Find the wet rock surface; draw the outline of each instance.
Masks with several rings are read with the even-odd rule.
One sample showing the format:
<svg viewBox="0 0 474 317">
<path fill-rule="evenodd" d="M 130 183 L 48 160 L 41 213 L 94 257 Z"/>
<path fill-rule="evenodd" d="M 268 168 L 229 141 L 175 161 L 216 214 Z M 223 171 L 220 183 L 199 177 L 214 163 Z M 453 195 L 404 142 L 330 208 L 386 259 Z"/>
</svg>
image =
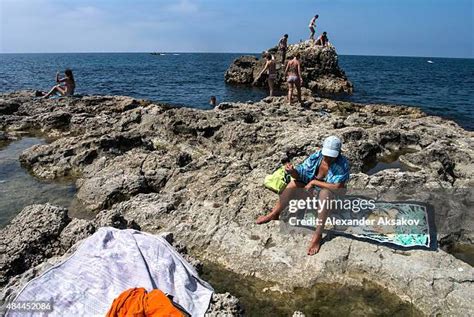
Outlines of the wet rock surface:
<svg viewBox="0 0 474 317">
<path fill-rule="evenodd" d="M 212 111 L 170 107 L 125 97 L 100 96 L 51 100 L 33 100 L 29 91 L 0 96 L 2 100 L 20 105 L 15 113 L 0 116 L 0 124 L 7 133 L 40 130 L 54 138 L 53 142 L 28 149 L 21 156 L 22 163 L 37 177 L 51 179 L 66 176 L 77 176 L 78 198 L 92 219 L 65 219 L 56 231 L 51 231 L 50 251 L 34 256 L 18 269 L 12 261 L 2 262 L 2 284 L 27 272 L 49 257 L 57 256 L 100 226 L 134 227 L 151 233 L 170 232 L 196 257 L 218 263 L 237 273 L 255 276 L 285 288 L 308 287 L 320 282 L 356 285 L 367 279 L 387 289 L 426 314 L 464 315 L 473 310 L 473 268 L 443 251 L 396 251 L 386 247 L 339 237 L 326 241 L 317 257 L 305 256 L 309 236 L 284 233 L 277 222 L 262 226 L 255 225 L 256 217 L 272 206 L 278 197 L 262 186 L 263 177 L 288 160 L 297 163 L 316 150 L 326 136 L 334 134 L 344 139 L 343 151 L 352 164 L 350 188 L 355 191 L 373 191 L 376 198 L 395 201 L 402 196 L 421 201 L 442 198 L 446 190 L 455 198 L 437 209 L 438 241 L 449 238 L 472 244 L 474 216 L 471 211 L 474 167 L 474 133 L 465 131 L 453 122 L 427 115 L 414 108 L 380 105 L 365 105 L 315 98 L 305 91 L 305 107 L 287 105 L 283 97 L 274 97 L 250 104 L 225 102 Z M 370 176 L 362 172 L 366 164 L 379 156 L 406 148 L 410 149 L 398 159 L 417 170 L 384 169 Z M 14 239 L 19 230 L 8 227 L 1 232 L 3 239 Z M 19 247 L 6 252 L 22 254 L 26 249 Z M 62 118 L 51 126 L 50 117 Z"/>
<path fill-rule="evenodd" d="M 308 41 L 291 45 L 290 44 L 287 52 L 287 61 L 297 53 L 301 55 L 300 61 L 302 69 L 303 86 L 309 88 L 312 92 L 323 95 L 332 94 L 351 94 L 353 90 L 353 85 L 348 79 L 343 70 L 338 66 L 338 57 L 336 50 L 333 46 L 324 47 L 314 45 Z M 263 54 L 271 53 L 276 59 L 277 67 L 277 77 L 275 81 L 276 87 L 285 88 L 286 86 L 284 75 L 285 66 L 282 65 L 281 54 L 275 47 L 262 54 L 261 59 L 254 56 L 243 56 L 236 59 L 229 67 L 225 74 L 225 82 L 229 84 L 264 86 L 266 82 L 266 77 L 258 78 L 258 75 L 265 65 L 266 60 Z"/>
</svg>

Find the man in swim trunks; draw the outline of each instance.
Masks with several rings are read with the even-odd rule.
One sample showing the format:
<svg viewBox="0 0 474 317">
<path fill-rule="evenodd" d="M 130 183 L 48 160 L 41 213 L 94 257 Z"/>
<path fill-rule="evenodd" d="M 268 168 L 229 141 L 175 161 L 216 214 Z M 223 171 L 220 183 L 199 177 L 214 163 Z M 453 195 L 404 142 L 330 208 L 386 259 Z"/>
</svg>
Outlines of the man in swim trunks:
<svg viewBox="0 0 474 317">
<path fill-rule="evenodd" d="M 341 150 L 342 142 L 337 136 L 329 136 L 324 140 L 322 149 L 312 154 L 301 164 L 295 167 L 290 163 L 286 164 L 285 170 L 293 179 L 280 195 L 279 200 L 271 211 L 266 215 L 258 217 L 256 224 L 263 224 L 274 220 L 278 220 L 282 211 L 287 208 L 291 200 L 302 196 L 304 189 L 309 190 L 313 188 L 317 189 L 319 193 L 318 199 L 320 202 L 327 201 L 334 197 L 334 192 L 338 190 L 344 190 L 349 179 L 350 170 L 350 166 L 346 157 L 341 154 Z M 313 255 L 319 252 L 325 222 L 330 212 L 330 203 L 321 204 L 318 213 L 319 224 L 316 228 L 307 251 L 307 255 Z"/>
<path fill-rule="evenodd" d="M 328 41 L 327 32 L 323 32 L 323 33 L 317 40 L 315 44 L 321 46 L 325 47 L 326 46 L 328 45 Z"/>
<path fill-rule="evenodd" d="M 259 74 L 257 77 L 257 80 L 262 76 L 264 72 L 267 72 L 268 77 L 267 80 L 269 87 L 269 95 L 273 97 L 274 88 L 274 84 L 277 77 L 276 63 L 275 62 L 274 58 L 271 54 L 267 53 L 266 56 L 266 63 L 263 69 Z"/>
<path fill-rule="evenodd" d="M 288 90 L 288 101 L 290 105 L 292 103 L 293 91 L 296 87 L 298 100 L 300 104 L 302 104 L 301 93 L 301 86 L 303 82 L 301 71 L 300 60 L 299 62 L 300 54 L 296 53 L 291 61 L 288 62 L 285 72 L 285 76 L 287 76 Z"/>
<path fill-rule="evenodd" d="M 310 40 L 314 40 L 315 29 L 316 25 L 316 20 L 318 19 L 319 15 L 315 15 L 311 20 L 309 25 L 310 33 Z"/>
<path fill-rule="evenodd" d="M 278 44 L 278 48 L 281 54 L 282 60 L 282 65 L 284 65 L 285 64 L 287 48 L 288 48 L 288 34 L 285 34 L 280 40 Z"/>
</svg>

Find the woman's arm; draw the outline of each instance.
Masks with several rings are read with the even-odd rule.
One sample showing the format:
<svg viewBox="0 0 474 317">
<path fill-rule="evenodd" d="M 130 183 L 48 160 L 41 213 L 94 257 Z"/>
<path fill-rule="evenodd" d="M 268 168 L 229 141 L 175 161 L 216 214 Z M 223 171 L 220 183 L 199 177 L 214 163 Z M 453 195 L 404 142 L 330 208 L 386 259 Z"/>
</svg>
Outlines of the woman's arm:
<svg viewBox="0 0 474 317">
<path fill-rule="evenodd" d="M 268 68 L 269 64 L 269 62 L 267 61 L 263 69 L 258 75 L 256 80 L 258 80 L 262 75 Z"/>
<path fill-rule="evenodd" d="M 59 83 L 60 83 L 59 72 L 57 72 L 56 75 L 56 82 Z"/>
</svg>

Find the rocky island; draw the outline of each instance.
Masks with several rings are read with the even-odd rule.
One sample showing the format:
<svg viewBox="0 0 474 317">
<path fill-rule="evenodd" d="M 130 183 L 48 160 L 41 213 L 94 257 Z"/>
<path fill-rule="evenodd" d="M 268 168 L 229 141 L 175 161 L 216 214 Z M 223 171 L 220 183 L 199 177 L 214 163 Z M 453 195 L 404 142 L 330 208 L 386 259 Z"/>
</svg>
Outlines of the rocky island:
<svg viewBox="0 0 474 317">
<path fill-rule="evenodd" d="M 282 232 L 277 223 L 257 227 L 255 221 L 276 199 L 276 195 L 262 186 L 262 179 L 285 161 L 299 162 L 319 147 L 324 137 L 334 134 L 344 141 L 343 151 L 351 161 L 351 178 L 348 187 L 354 190 L 373 190 L 379 198 L 393 199 L 395 194 L 417 189 L 413 197 L 425 201 L 441 200 L 448 189 L 455 198 L 436 208 L 436 221 L 439 243 L 473 243 L 472 191 L 474 175 L 474 134 L 464 130 L 454 122 L 426 114 L 415 108 L 384 105 L 365 105 L 314 97 L 305 89 L 304 100 L 307 107 L 288 105 L 283 97 L 269 97 L 254 103 L 221 103 L 213 110 L 178 108 L 145 100 L 114 96 L 90 96 L 43 100 L 33 99 L 33 92 L 24 91 L 0 95 L 0 128 L 4 142 L 25 134 L 46 136 L 50 142 L 27 149 L 21 156 L 21 163 L 39 179 L 59 180 L 65 178 L 75 178 L 77 187 L 76 202 L 69 210 L 47 204 L 26 207 L 8 226 L 0 231 L 1 241 L 0 283 L 3 298 L 11 297 L 19 287 L 57 259 L 72 251 L 76 243 L 104 225 L 135 228 L 152 233 L 173 232 L 175 240 L 186 246 L 188 252 L 196 259 L 216 263 L 236 273 L 261 279 L 271 284 L 274 291 L 289 292 L 296 288 L 309 288 L 318 283 L 339 283 L 345 285 L 364 285 L 368 280 L 407 302 L 423 315 L 467 315 L 474 310 L 473 267 L 443 251 L 402 251 L 338 236 L 326 242 L 317 256 L 306 256 L 307 235 Z M 372 174 L 366 171 L 383 156 L 395 153 L 403 168 L 387 168 Z M 213 307 L 227 307 L 236 316 L 240 310 L 228 303 L 217 303 Z M 215 295 L 235 303 L 230 295 Z"/>
<path fill-rule="evenodd" d="M 303 86 L 309 89 L 314 93 L 321 95 L 350 94 L 353 92 L 353 85 L 348 79 L 343 70 L 339 67 L 336 49 L 332 46 L 323 47 L 314 45 L 309 41 L 289 45 L 287 53 L 287 60 L 293 57 L 296 53 L 300 53 L 302 70 Z M 256 78 L 266 63 L 264 58 L 259 59 L 254 56 L 241 56 L 232 63 L 224 75 L 227 84 L 254 86 L 264 86 L 265 78 Z M 270 53 L 276 58 L 277 66 L 277 70 L 276 87 L 285 88 L 286 84 L 284 80 L 284 67 L 282 64 L 281 55 L 275 47 L 268 50 L 261 55 Z"/>
</svg>

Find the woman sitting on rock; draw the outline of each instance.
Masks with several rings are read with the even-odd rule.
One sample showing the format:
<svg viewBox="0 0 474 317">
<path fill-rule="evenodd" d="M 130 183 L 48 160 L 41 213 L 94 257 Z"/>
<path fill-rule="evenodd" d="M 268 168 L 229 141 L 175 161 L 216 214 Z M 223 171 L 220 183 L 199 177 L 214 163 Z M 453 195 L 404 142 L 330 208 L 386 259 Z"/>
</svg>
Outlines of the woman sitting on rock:
<svg viewBox="0 0 474 317">
<path fill-rule="evenodd" d="M 327 202 L 333 198 L 336 191 L 344 191 L 345 185 L 349 179 L 350 167 L 347 158 L 341 154 L 341 150 L 342 142 L 337 136 L 330 136 L 324 140 L 322 149 L 314 153 L 310 156 L 301 164 L 295 167 L 289 162 L 285 167 L 286 172 L 294 179 L 287 186 L 280 195 L 279 200 L 271 211 L 266 215 L 258 217 L 256 224 L 263 224 L 273 220 L 278 220 L 281 212 L 289 206 L 291 200 L 298 199 L 305 199 L 308 194 L 304 189 L 309 190 L 313 188 L 318 192 L 317 198 L 320 203 L 318 214 L 318 224 L 311 240 L 307 253 L 309 255 L 313 255 L 319 252 L 321 244 L 323 229 L 332 204 L 328 203 L 322 204 L 321 202 Z"/>
<path fill-rule="evenodd" d="M 276 63 L 273 56 L 269 53 L 265 55 L 267 60 L 263 69 L 259 74 L 257 78 L 257 81 L 263 74 L 263 73 L 267 72 L 268 76 L 267 80 L 269 88 L 269 95 L 273 97 L 274 88 L 274 84 L 277 77 L 277 74 Z"/>
<path fill-rule="evenodd" d="M 291 61 L 288 62 L 285 72 L 285 76 L 287 76 L 288 90 L 288 101 L 290 104 L 292 103 L 293 91 L 296 86 L 298 100 L 302 105 L 301 92 L 301 86 L 303 82 L 301 72 L 301 68 L 299 58 L 300 60 L 300 53 L 296 53 Z"/>
<path fill-rule="evenodd" d="M 58 84 L 53 87 L 48 93 L 42 96 L 44 98 L 49 98 L 51 95 L 59 93 L 62 96 L 70 96 L 74 94 L 75 86 L 75 82 L 72 70 L 66 68 L 65 73 L 65 77 L 60 79 L 59 75 L 59 71 L 56 75 L 56 81 Z"/>
</svg>

